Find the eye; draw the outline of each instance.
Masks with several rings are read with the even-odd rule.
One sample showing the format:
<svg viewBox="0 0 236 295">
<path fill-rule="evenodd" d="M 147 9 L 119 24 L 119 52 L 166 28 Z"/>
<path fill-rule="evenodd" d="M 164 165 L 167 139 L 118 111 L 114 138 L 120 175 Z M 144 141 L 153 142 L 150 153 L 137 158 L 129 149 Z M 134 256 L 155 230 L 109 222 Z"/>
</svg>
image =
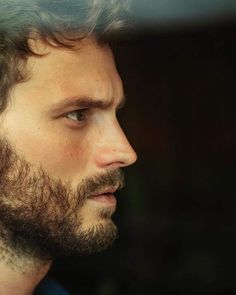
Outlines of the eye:
<svg viewBox="0 0 236 295">
<path fill-rule="evenodd" d="M 67 113 L 65 117 L 69 119 L 74 121 L 81 122 L 85 121 L 87 119 L 86 115 L 86 111 L 87 113 L 88 109 L 80 109 L 78 110 L 77 110 Z"/>
</svg>

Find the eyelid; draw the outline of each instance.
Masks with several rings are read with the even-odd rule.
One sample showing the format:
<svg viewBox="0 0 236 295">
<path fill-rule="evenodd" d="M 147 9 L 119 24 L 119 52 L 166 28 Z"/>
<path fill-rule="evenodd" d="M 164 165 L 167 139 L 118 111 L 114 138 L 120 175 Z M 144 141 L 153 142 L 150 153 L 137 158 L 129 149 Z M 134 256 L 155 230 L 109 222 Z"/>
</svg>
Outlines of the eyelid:
<svg viewBox="0 0 236 295">
<path fill-rule="evenodd" d="M 63 114 L 63 117 L 70 123 L 71 127 L 80 127 L 84 126 L 87 122 L 88 118 L 87 119 L 86 112 L 90 109 L 88 108 L 80 108 L 82 109 L 77 109 L 67 112 Z M 86 117 L 80 121 L 81 120 L 78 120 L 70 118 L 69 117 L 70 114 L 76 113 L 77 112 L 82 112 L 82 116 L 83 115 Z"/>
<path fill-rule="evenodd" d="M 78 111 L 83 112 L 85 112 L 89 110 L 89 108 L 79 108 L 75 109 L 70 110 L 72 111 L 68 111 L 62 115 L 65 116 L 67 115 L 75 112 L 80 112 Z"/>
</svg>

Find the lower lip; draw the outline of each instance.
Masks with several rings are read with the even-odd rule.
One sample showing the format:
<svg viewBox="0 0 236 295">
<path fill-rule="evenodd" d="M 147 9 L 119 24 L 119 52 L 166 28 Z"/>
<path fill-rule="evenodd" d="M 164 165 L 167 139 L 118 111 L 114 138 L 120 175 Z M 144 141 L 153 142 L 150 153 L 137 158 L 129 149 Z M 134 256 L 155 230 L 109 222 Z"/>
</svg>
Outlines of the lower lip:
<svg viewBox="0 0 236 295">
<path fill-rule="evenodd" d="M 112 194 L 106 194 L 102 195 L 92 196 L 87 199 L 89 199 L 103 204 L 111 206 L 116 206 L 116 199 L 114 195 Z"/>
</svg>

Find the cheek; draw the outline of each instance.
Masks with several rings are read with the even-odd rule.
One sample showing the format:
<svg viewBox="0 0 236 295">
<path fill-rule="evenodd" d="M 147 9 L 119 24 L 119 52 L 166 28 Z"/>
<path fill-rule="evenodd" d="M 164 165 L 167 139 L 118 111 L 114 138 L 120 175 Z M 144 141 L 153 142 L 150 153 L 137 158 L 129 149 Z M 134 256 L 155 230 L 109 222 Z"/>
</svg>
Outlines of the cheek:
<svg viewBox="0 0 236 295">
<path fill-rule="evenodd" d="M 54 176 L 56 174 L 64 179 L 72 180 L 74 179 L 78 180 L 84 177 L 89 169 L 89 161 L 90 159 L 88 149 L 78 144 L 68 143 L 64 143 L 57 147 L 56 152 L 57 154 L 55 157 L 53 163 L 51 160 L 51 172 Z"/>
<path fill-rule="evenodd" d="M 50 175 L 55 177 L 59 177 L 63 179 L 71 179 L 81 173 L 81 171 L 84 171 L 87 165 L 87 154 L 86 149 L 78 144 L 74 144 L 64 141 L 60 140 L 56 137 L 50 136 L 40 136 L 40 134 L 36 137 L 31 135 L 25 136 L 23 141 L 19 140 L 16 144 L 17 149 L 23 154 L 26 160 L 30 162 L 33 166 L 37 166 L 41 165 L 46 172 Z"/>
<path fill-rule="evenodd" d="M 78 144 L 65 143 L 63 144 L 62 144 L 59 151 L 61 156 L 62 160 L 78 163 L 83 161 L 86 157 L 86 149 L 82 146 Z"/>
<path fill-rule="evenodd" d="M 86 169 L 87 163 L 87 157 L 86 150 L 79 145 L 75 145 L 68 143 L 61 143 L 55 144 L 55 140 L 54 142 L 48 142 L 44 144 L 46 145 L 41 144 L 41 162 L 45 169 L 52 175 L 56 177 L 60 177 L 64 179 L 71 179 L 80 174 Z"/>
<path fill-rule="evenodd" d="M 17 152 L 21 155 L 34 167 L 39 167 L 39 165 L 51 176 L 62 178 L 64 180 L 79 179 L 91 170 L 91 163 L 92 159 L 91 154 L 91 148 L 92 146 L 87 133 L 74 136 L 71 133 L 65 132 L 63 128 L 59 127 L 55 124 L 47 125 L 39 119 L 37 120 L 30 119 L 24 114 L 22 109 L 22 112 L 20 112 L 9 114 L 4 126 L 4 132 L 15 147 Z M 22 122 L 22 124 L 16 123 L 18 122 Z M 36 115 L 34 117 L 38 118 Z"/>
</svg>

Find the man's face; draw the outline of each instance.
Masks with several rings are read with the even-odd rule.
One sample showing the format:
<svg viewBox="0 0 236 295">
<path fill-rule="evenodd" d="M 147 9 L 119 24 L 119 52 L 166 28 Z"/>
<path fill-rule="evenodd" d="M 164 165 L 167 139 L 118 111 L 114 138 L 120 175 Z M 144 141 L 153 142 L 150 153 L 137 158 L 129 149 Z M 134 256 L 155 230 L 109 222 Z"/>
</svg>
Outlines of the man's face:
<svg viewBox="0 0 236 295">
<path fill-rule="evenodd" d="M 101 46 L 91 39 L 87 39 L 78 48 L 73 50 L 54 48 L 47 46 L 43 49 L 48 53 L 41 57 L 30 56 L 26 65 L 30 75 L 28 80 L 15 86 L 12 91 L 9 106 L 0 118 L 0 215 L 3 225 L 6 230 L 6 242 L 19 248 L 28 247 L 28 251 L 38 248 L 39 253 L 43 253 L 51 255 L 53 251 L 64 252 L 76 251 L 83 252 L 90 252 L 105 247 L 112 242 L 115 236 L 116 228 L 110 218 L 115 209 L 116 203 L 111 194 L 105 195 L 103 193 L 111 193 L 123 185 L 123 180 L 121 168 L 132 164 L 136 159 L 136 155 L 126 138 L 116 118 L 116 113 L 123 102 L 124 96 L 121 81 L 116 69 L 111 51 L 108 46 Z"/>
</svg>

